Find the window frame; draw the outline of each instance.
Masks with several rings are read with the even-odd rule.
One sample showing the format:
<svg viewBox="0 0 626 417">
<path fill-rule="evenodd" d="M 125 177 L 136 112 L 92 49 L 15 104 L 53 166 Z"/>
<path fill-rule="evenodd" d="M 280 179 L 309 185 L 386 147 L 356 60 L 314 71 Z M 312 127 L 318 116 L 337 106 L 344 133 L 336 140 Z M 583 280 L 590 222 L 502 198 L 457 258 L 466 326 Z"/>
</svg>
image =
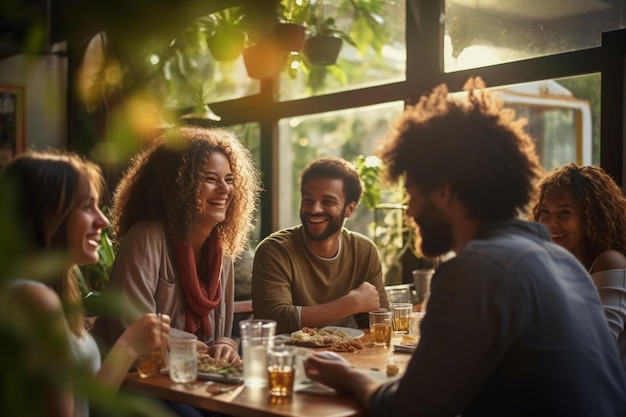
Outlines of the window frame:
<svg viewBox="0 0 626 417">
<path fill-rule="evenodd" d="M 260 127 L 261 159 L 260 163 L 266 192 L 261 196 L 261 236 L 265 236 L 278 229 L 278 163 L 278 121 L 283 118 L 326 112 L 402 100 L 407 104 L 415 104 L 422 94 L 445 82 L 451 91 L 461 90 L 467 79 L 479 75 L 491 87 L 597 73 L 601 73 L 601 126 L 600 165 L 613 176 L 619 185 L 623 185 L 626 174 L 624 163 L 626 113 L 624 108 L 625 86 L 626 28 L 602 33 L 602 46 L 518 61 L 445 73 L 442 60 L 444 21 L 440 18 L 444 12 L 445 0 L 406 0 L 406 42 L 407 46 L 406 81 L 392 83 L 283 102 L 278 101 L 276 79 L 261 80 L 260 94 L 217 103 L 209 103 L 212 109 L 223 118 L 218 124 L 224 126 L 242 123 L 258 122 Z"/>
</svg>

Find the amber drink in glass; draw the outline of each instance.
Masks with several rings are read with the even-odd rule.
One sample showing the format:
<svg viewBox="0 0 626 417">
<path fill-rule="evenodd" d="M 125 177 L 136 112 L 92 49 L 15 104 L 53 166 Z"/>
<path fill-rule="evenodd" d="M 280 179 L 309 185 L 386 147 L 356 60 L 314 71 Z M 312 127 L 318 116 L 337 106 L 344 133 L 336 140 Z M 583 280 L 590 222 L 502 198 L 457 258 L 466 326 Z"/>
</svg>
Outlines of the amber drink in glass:
<svg viewBox="0 0 626 417">
<path fill-rule="evenodd" d="M 392 317 L 391 311 L 387 310 L 379 310 L 375 311 L 369 312 L 369 318 L 370 334 L 372 341 L 375 346 L 389 346 L 391 341 L 392 325 L 391 321 Z"/>
</svg>

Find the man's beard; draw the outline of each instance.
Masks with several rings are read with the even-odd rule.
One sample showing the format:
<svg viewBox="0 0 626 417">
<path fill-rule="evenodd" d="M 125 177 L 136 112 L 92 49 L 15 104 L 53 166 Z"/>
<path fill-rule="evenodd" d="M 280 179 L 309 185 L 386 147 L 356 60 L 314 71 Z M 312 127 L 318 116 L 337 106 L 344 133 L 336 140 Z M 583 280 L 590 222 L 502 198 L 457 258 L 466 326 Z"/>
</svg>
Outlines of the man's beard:
<svg viewBox="0 0 626 417">
<path fill-rule="evenodd" d="M 428 199 L 420 213 L 414 217 L 415 220 L 419 227 L 419 231 L 422 238 L 421 248 L 424 255 L 428 257 L 435 257 L 449 252 L 452 248 L 453 241 L 452 234 L 452 228 L 449 222 L 444 219 L 441 213 L 432 202 Z"/>
<path fill-rule="evenodd" d="M 308 215 L 305 213 L 300 215 L 306 237 L 314 241 L 323 241 L 327 239 L 331 236 L 338 231 L 342 229 L 344 223 L 347 206 L 345 206 L 339 216 L 333 219 L 332 217 L 328 215 L 318 216 Z M 330 221 L 324 230 L 318 235 L 314 235 L 309 228 L 308 222 L 306 221 L 307 217 L 322 217 L 330 219 Z"/>
</svg>

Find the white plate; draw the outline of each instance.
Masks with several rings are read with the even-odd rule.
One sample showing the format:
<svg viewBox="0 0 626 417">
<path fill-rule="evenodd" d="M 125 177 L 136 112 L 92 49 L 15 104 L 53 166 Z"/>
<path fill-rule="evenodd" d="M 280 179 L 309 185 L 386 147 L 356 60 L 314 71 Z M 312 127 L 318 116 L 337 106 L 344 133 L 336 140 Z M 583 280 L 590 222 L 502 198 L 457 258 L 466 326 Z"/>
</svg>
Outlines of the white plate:
<svg viewBox="0 0 626 417">
<path fill-rule="evenodd" d="M 282 341 L 288 344 L 290 344 L 294 346 L 305 347 L 327 347 L 332 346 L 332 343 L 317 343 L 301 341 L 297 342 L 291 342 L 291 335 L 289 334 L 283 334 L 275 336 L 276 340 Z"/>
<path fill-rule="evenodd" d="M 364 332 L 362 330 L 353 328 L 334 326 L 326 326 L 322 329 L 330 330 L 328 329 L 338 330 L 342 331 L 348 335 L 348 337 L 354 338 L 356 339 L 360 338 L 364 336 Z"/>
<path fill-rule="evenodd" d="M 319 329 L 332 330 L 339 330 L 345 333 L 347 337 L 356 339 L 361 338 L 364 334 L 364 332 L 358 329 L 350 328 L 346 327 L 332 326 L 326 326 Z M 310 342 L 298 342 L 292 344 L 304 347 L 327 347 L 332 345 L 332 342 L 321 344 Z M 274 337 L 278 340 L 286 341 L 291 339 L 291 334 L 280 334 Z"/>
<path fill-rule="evenodd" d="M 349 337 L 357 339 L 363 337 L 365 333 L 359 329 L 344 327 L 336 326 L 326 326 L 319 329 L 324 329 L 329 330 L 327 329 L 338 330 L 343 331 Z M 291 334 L 280 334 L 275 337 L 282 339 L 286 339 L 291 337 Z"/>
</svg>

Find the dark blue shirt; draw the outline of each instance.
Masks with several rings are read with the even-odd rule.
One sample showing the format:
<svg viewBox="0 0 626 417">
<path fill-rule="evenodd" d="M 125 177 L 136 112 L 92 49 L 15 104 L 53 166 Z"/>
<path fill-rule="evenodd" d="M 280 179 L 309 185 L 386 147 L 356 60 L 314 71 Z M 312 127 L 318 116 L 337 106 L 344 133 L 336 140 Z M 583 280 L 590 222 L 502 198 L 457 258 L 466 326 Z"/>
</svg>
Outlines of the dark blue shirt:
<svg viewBox="0 0 626 417">
<path fill-rule="evenodd" d="M 569 252 L 551 243 L 546 229 L 540 224 L 511 220 L 487 226 L 452 259 L 442 265 L 433 277 L 427 313 L 421 324 L 421 339 L 403 377 L 398 381 L 380 387 L 370 401 L 370 415 L 375 416 L 559 416 L 626 417 L 626 387 L 616 347 L 605 320 L 597 292 L 586 270 Z"/>
</svg>

